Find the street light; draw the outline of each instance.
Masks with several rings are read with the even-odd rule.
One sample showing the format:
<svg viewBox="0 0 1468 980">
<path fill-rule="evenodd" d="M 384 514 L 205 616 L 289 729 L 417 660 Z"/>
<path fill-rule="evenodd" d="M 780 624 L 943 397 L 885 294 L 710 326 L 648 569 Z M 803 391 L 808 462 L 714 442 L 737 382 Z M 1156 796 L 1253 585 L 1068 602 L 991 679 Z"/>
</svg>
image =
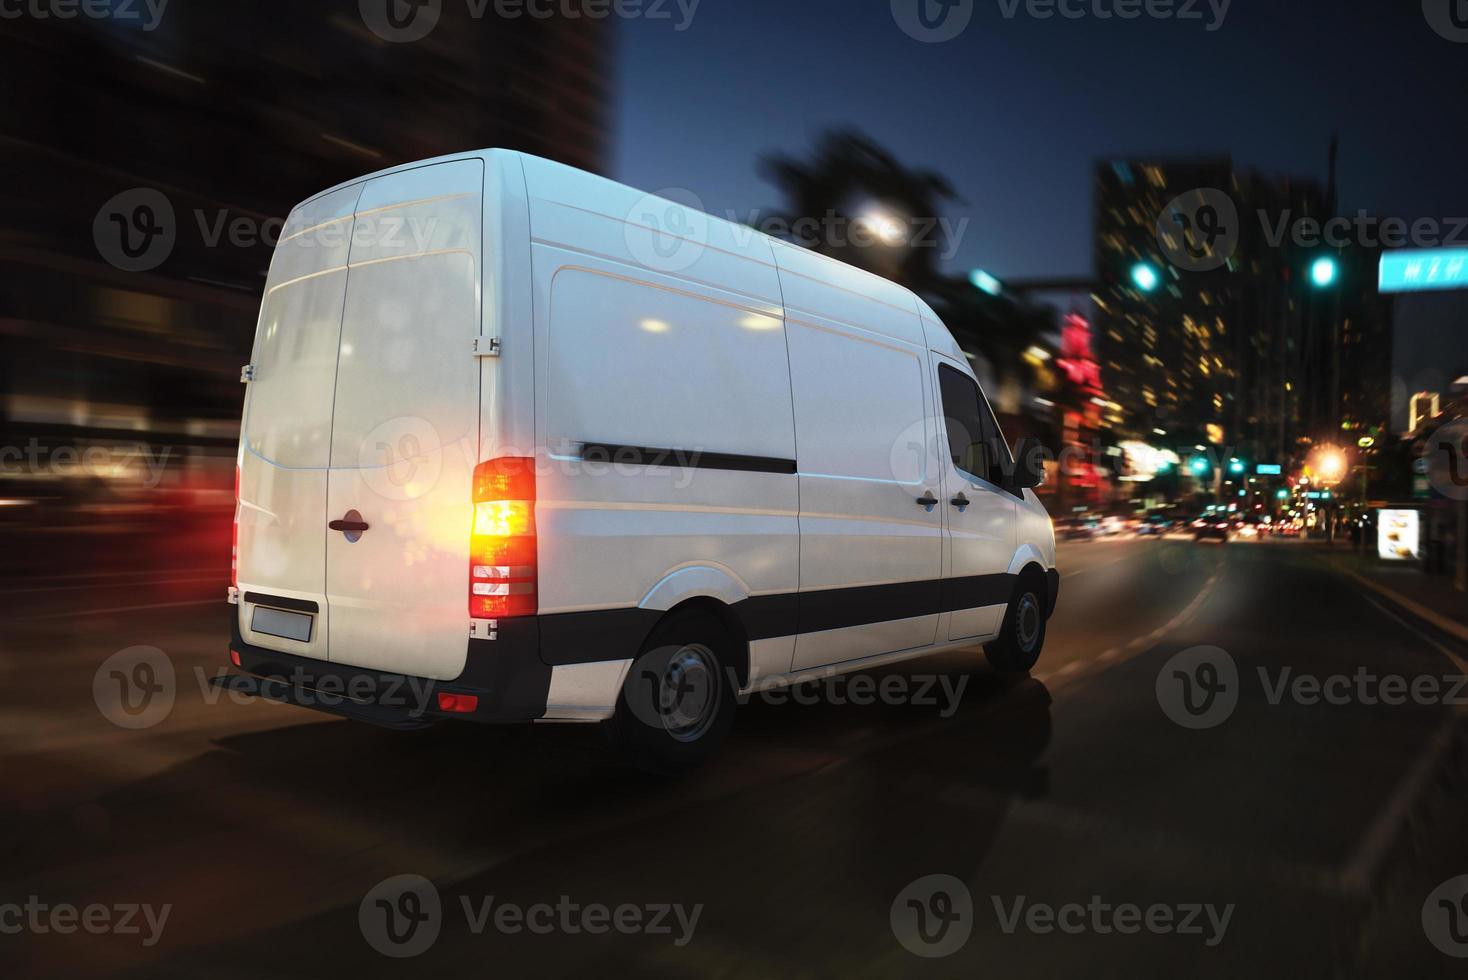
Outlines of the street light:
<svg viewBox="0 0 1468 980">
<path fill-rule="evenodd" d="M 1245 464 L 1240 460 L 1236 458 L 1231 458 L 1229 468 L 1230 473 L 1238 475 L 1245 473 Z"/>
<path fill-rule="evenodd" d="M 1315 286 L 1322 289 L 1327 288 L 1335 283 L 1339 274 L 1339 267 L 1337 261 L 1331 257 L 1321 257 L 1314 262 L 1311 268 L 1311 279 Z"/>
<path fill-rule="evenodd" d="M 1131 276 L 1134 283 L 1142 292 L 1149 293 L 1156 289 L 1160 281 L 1157 271 L 1150 264 L 1144 262 L 1134 265 L 1131 271 Z"/>
</svg>

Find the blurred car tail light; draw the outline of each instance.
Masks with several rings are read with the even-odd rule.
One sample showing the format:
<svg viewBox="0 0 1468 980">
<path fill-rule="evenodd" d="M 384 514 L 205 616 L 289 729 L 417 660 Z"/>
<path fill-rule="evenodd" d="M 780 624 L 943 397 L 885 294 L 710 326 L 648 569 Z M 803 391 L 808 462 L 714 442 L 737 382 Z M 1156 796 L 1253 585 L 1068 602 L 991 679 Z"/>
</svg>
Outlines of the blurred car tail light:
<svg viewBox="0 0 1468 980">
<path fill-rule="evenodd" d="M 469 610 L 472 619 L 492 619 L 534 615 L 537 611 L 537 546 L 535 520 L 536 489 L 533 457 L 503 457 L 478 464 L 473 481 L 474 522 L 471 534 Z"/>
<path fill-rule="evenodd" d="M 239 531 L 239 523 L 241 472 L 241 466 L 237 463 L 234 482 L 234 511 L 232 529 L 230 583 L 231 587 L 238 588 Z"/>
</svg>

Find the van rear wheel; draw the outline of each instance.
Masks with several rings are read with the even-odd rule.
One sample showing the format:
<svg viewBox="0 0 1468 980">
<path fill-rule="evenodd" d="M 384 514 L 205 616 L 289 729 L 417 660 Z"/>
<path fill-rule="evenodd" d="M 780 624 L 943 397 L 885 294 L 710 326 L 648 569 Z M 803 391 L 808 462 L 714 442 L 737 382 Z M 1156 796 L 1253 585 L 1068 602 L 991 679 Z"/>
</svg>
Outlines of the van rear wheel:
<svg viewBox="0 0 1468 980">
<path fill-rule="evenodd" d="M 737 681 L 733 671 L 734 645 L 718 618 L 700 609 L 671 614 L 655 628 L 627 673 L 613 718 L 605 724 L 608 736 L 635 767 L 670 775 L 693 768 L 714 753 L 733 725 Z"/>
<path fill-rule="evenodd" d="M 1026 673 L 1034 667 L 1042 652 L 1046 631 L 1045 601 L 1042 595 L 1043 584 L 1037 576 L 1023 576 L 1019 580 L 1005 615 L 999 637 L 985 646 L 986 657 L 993 668 L 1001 673 L 1016 674 Z"/>
</svg>

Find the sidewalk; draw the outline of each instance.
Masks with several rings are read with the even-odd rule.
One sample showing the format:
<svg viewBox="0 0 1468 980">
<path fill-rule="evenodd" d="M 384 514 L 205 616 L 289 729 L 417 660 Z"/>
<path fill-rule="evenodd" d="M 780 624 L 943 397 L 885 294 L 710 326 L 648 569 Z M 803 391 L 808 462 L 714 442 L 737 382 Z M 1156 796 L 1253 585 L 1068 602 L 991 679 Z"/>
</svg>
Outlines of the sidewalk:
<svg viewBox="0 0 1468 980">
<path fill-rule="evenodd" d="M 1414 562 L 1388 563 L 1375 558 L 1374 553 L 1362 557 L 1350 544 L 1342 542 L 1332 546 L 1314 542 L 1310 546 L 1319 558 L 1363 586 L 1452 637 L 1468 644 L 1468 592 L 1456 591 L 1452 574 L 1426 574 Z"/>
</svg>

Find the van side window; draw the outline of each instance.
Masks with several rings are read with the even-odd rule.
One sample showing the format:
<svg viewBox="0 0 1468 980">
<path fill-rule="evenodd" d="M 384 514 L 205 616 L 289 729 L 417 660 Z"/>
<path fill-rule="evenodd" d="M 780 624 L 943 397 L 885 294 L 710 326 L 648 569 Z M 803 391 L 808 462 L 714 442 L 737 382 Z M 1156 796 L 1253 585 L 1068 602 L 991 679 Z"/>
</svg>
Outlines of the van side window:
<svg viewBox="0 0 1468 980">
<path fill-rule="evenodd" d="M 969 476 L 988 481 L 991 477 L 985 451 L 986 439 L 984 416 L 987 412 L 975 382 L 960 372 L 946 365 L 939 365 L 939 383 L 949 451 L 954 467 Z M 993 422 L 991 416 L 989 423 L 992 432 Z"/>
<path fill-rule="evenodd" d="M 981 394 L 980 401 L 980 413 L 983 430 L 983 442 L 990 454 L 987 458 L 992 469 L 990 482 L 999 483 L 999 472 L 1012 472 L 1013 460 L 992 410 Z"/>
</svg>

